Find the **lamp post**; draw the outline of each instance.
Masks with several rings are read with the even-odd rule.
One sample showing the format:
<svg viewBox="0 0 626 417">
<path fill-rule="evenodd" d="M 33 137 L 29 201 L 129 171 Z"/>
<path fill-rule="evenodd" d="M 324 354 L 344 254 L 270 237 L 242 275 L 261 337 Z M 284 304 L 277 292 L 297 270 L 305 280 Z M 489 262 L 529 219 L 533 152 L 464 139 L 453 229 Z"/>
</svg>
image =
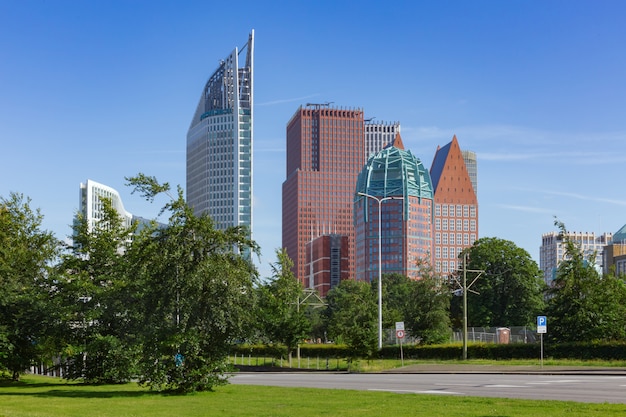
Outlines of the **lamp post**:
<svg viewBox="0 0 626 417">
<path fill-rule="evenodd" d="M 361 192 L 357 192 L 358 195 L 373 199 L 378 202 L 378 261 L 379 265 L 378 270 L 378 316 L 379 344 L 378 349 L 382 350 L 382 342 L 383 338 L 382 333 L 382 243 L 382 230 L 381 226 L 382 222 L 381 209 L 381 205 L 383 201 L 395 199 L 403 200 L 403 197 L 385 197 L 381 198 Z"/>
</svg>

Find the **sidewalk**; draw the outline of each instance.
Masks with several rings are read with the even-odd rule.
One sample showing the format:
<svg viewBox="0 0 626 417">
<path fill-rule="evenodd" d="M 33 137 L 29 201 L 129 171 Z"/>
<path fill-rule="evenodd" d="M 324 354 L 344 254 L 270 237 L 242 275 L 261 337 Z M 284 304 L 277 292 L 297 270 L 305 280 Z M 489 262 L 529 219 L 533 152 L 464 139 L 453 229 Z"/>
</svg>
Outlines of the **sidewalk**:
<svg viewBox="0 0 626 417">
<path fill-rule="evenodd" d="M 620 367 L 566 366 L 558 366 L 522 365 L 496 365 L 450 364 L 420 364 L 418 365 L 411 365 L 400 368 L 392 369 L 381 372 L 382 373 L 466 373 L 489 374 L 534 374 L 557 375 L 621 375 L 626 376 L 626 368 Z"/>
</svg>

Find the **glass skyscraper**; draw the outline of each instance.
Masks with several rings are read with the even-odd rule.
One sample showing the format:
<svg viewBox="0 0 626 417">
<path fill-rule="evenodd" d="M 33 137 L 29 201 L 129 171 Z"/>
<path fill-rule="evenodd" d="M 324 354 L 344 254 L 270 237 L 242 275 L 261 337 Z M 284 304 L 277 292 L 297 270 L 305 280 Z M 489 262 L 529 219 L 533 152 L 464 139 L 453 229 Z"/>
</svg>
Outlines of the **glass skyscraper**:
<svg viewBox="0 0 626 417">
<path fill-rule="evenodd" d="M 253 75 L 254 31 L 250 32 L 247 43 L 240 49 L 236 48 L 225 59 L 221 60 L 219 66 L 209 78 L 204 87 L 187 134 L 186 199 L 196 214 L 208 214 L 215 222 L 216 228 L 223 230 L 231 226 L 247 226 L 251 234 L 252 226 L 253 108 Z"/>
</svg>

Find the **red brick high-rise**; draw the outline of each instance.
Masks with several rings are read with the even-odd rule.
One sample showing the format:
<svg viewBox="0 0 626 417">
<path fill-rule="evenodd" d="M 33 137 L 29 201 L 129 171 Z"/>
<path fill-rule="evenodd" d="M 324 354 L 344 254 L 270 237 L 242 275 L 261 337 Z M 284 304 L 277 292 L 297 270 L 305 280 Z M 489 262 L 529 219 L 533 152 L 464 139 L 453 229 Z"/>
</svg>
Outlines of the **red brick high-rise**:
<svg viewBox="0 0 626 417">
<path fill-rule="evenodd" d="M 455 135 L 451 142 L 443 147 L 437 148 L 430 171 L 434 192 L 434 234 L 435 240 L 434 245 L 433 264 L 435 272 L 446 275 L 458 269 L 460 260 L 458 258 L 459 253 L 465 248 L 470 247 L 478 237 L 478 200 L 459 145 Z"/>
<path fill-rule="evenodd" d="M 366 161 L 363 111 L 359 109 L 332 108 L 327 104 L 308 104 L 298 109 L 287 124 L 287 146 L 286 177 L 282 189 L 282 244 L 288 255 L 294 261 L 294 273 L 307 289 L 309 282 L 306 267 L 306 246 L 311 240 L 312 230 L 324 230 L 325 233 L 348 236 L 349 268 L 351 277 L 354 277 L 354 246 L 353 201 L 357 176 Z"/>
</svg>

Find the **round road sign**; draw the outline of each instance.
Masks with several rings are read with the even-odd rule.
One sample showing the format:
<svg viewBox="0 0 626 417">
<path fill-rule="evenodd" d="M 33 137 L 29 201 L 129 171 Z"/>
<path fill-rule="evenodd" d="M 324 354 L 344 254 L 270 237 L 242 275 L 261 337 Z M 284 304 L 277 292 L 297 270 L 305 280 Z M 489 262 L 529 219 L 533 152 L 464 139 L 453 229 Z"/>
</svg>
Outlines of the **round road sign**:
<svg viewBox="0 0 626 417">
<path fill-rule="evenodd" d="M 397 330 L 396 333 L 397 338 L 401 338 L 400 339 L 404 338 L 405 335 L 404 330 Z"/>
</svg>

